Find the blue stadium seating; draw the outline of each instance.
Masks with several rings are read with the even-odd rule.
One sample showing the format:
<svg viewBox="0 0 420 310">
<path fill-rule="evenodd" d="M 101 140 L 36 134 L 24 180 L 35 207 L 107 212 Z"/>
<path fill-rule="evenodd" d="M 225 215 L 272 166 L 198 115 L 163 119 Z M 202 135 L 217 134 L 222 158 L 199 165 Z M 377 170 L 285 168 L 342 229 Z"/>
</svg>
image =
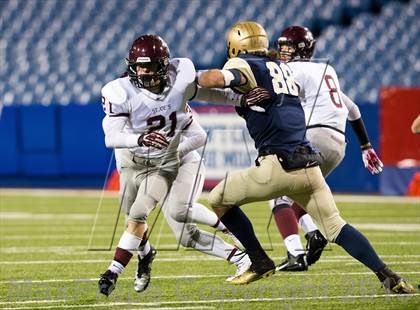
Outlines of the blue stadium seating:
<svg viewBox="0 0 420 310">
<path fill-rule="evenodd" d="M 420 16 L 420 1 L 413 1 L 408 4 L 392 2 L 384 6 L 379 16 L 368 14 L 361 14 L 354 19 L 350 27 L 331 26 L 325 29 L 317 43 L 317 51 L 316 56 L 328 58 L 340 76 L 341 86 L 351 97 L 361 100 L 372 102 L 377 102 L 379 89 L 383 86 L 391 85 L 398 86 L 420 86 L 419 66 L 420 48 L 419 39 L 420 23 L 417 16 Z"/>
<path fill-rule="evenodd" d="M 251 5 L 248 0 L 225 1 L 221 0 L 139 1 L 135 0 L 123 1 L 79 0 L 66 1 L 42 0 L 1 0 L 0 5 L 0 79 L 5 82 L 0 83 L 1 102 L 6 105 L 29 105 L 35 103 L 46 105 L 57 103 L 66 105 L 72 103 L 85 104 L 99 101 L 100 88 L 106 82 L 116 77 L 125 69 L 123 59 L 126 55 L 131 42 L 141 33 L 158 33 L 168 42 L 174 57 L 190 57 L 199 69 L 222 65 L 225 58 L 225 33 L 230 26 L 240 20 L 256 20 L 265 26 L 273 41 L 284 27 L 293 24 L 301 24 L 321 32 L 318 42 L 317 57 L 328 57 L 341 78 L 342 87 L 351 97 L 376 103 L 379 88 L 384 85 L 419 85 L 419 57 L 420 1 L 414 0 L 406 4 L 382 0 L 333 0 L 287 1 L 253 0 Z M 380 14 L 370 14 L 373 7 L 382 7 Z M 343 25 L 345 17 L 352 20 L 350 27 Z"/>
</svg>

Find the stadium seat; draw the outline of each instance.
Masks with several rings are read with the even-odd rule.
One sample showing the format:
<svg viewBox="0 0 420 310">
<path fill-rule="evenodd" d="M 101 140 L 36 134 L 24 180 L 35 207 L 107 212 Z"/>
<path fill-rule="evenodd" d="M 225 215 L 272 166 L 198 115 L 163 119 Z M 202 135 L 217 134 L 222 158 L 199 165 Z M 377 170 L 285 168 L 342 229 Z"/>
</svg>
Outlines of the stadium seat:
<svg viewBox="0 0 420 310">
<path fill-rule="evenodd" d="M 226 51 L 224 39 L 226 30 L 235 22 L 241 20 L 256 20 L 264 25 L 272 42 L 277 38 L 284 27 L 295 24 L 305 25 L 317 32 L 321 31 L 317 44 L 317 57 L 328 58 L 338 71 L 344 90 L 350 94 L 357 94 L 357 99 L 376 102 L 379 86 L 395 84 L 407 86 L 418 85 L 419 28 L 420 3 L 414 0 L 407 3 L 392 2 L 383 0 L 340 0 L 283 1 L 255 0 L 250 6 L 247 0 L 232 1 L 228 3 L 222 0 L 190 1 L 186 0 L 176 1 L 159 0 L 155 1 L 103 1 L 99 0 L 43 1 L 8 0 L 0 2 L 0 27 L 2 35 L 0 39 L 0 77 L 5 83 L 0 84 L 0 92 L 4 95 L 2 100 L 5 105 L 38 103 L 47 104 L 56 103 L 60 104 L 98 102 L 101 85 L 121 74 L 125 69 L 123 60 L 132 41 L 141 33 L 157 33 L 166 39 L 174 57 L 190 57 L 199 69 L 218 67 L 225 61 Z M 369 13 L 375 7 L 383 7 L 378 15 Z M 398 56 L 406 50 L 412 50 L 404 57 Z M 352 20 L 349 27 L 345 18 Z"/>
</svg>

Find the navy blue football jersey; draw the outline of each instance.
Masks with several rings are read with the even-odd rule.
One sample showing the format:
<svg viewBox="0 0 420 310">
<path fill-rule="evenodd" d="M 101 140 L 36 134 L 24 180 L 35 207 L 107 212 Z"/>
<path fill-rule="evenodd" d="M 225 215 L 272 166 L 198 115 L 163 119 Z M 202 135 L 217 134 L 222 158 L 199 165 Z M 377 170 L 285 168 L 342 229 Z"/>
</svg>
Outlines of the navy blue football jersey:
<svg viewBox="0 0 420 310">
<path fill-rule="evenodd" d="M 239 69 L 247 78 L 247 84 L 236 89 L 241 92 L 246 92 L 257 86 L 265 88 L 271 93 L 271 99 L 266 102 L 264 106 L 265 112 L 257 112 L 248 108 L 236 108 L 237 113 L 245 119 L 247 127 L 251 136 L 255 142 L 255 146 L 260 153 L 267 152 L 275 152 L 284 153 L 291 155 L 298 146 L 311 146 L 305 136 L 306 128 L 304 112 L 298 96 L 298 87 L 294 80 L 292 73 L 289 67 L 283 62 L 266 57 L 249 54 L 245 54 L 235 58 L 230 59 L 224 66 L 225 69 Z"/>
</svg>

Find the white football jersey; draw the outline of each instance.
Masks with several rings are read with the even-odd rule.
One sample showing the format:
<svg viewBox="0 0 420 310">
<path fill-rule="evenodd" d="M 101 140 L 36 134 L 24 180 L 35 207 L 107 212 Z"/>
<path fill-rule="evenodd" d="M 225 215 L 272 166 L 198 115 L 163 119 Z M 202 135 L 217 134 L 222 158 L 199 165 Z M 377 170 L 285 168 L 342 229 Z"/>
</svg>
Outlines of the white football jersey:
<svg viewBox="0 0 420 310">
<path fill-rule="evenodd" d="M 324 63 L 319 63 L 304 61 L 293 61 L 287 63 L 293 72 L 294 77 L 300 87 L 300 91 L 299 95 L 301 98 L 306 120 L 308 125 L 322 124 L 334 127 L 344 132 L 349 111 L 340 96 L 341 92 L 337 75 L 333 67 Z"/>
<path fill-rule="evenodd" d="M 170 61 L 169 72 L 170 81 L 164 90 L 161 94 L 155 94 L 145 89 L 139 88 L 135 86 L 130 82 L 129 77 L 119 78 L 108 83 L 102 88 L 102 101 L 105 113 L 110 117 L 127 117 L 128 119 L 123 132 L 130 134 L 140 134 L 154 131 L 163 134 L 168 141 L 171 141 L 179 132 L 187 127 L 192 121 L 192 114 L 186 102 L 193 97 L 196 89 L 195 80 L 196 72 L 193 63 L 188 58 L 175 58 Z M 168 150 L 161 150 L 151 147 L 134 147 L 129 150 L 139 156 L 159 157 L 164 155 Z M 178 143 L 174 141 L 173 147 L 177 147 Z"/>
</svg>

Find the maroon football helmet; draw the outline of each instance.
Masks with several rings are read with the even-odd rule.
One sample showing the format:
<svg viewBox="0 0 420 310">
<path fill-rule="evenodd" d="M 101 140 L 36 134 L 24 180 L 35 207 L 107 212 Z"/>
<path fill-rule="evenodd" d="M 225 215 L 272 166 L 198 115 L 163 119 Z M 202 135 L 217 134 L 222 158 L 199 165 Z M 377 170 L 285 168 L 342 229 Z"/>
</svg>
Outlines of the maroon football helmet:
<svg viewBox="0 0 420 310">
<path fill-rule="evenodd" d="M 170 51 L 165 41 L 159 35 L 142 35 L 134 41 L 129 51 L 128 59 L 126 57 L 127 71 L 128 75 L 133 84 L 140 88 L 153 89 L 160 89 L 160 93 L 163 90 L 169 79 L 168 71 L 170 60 Z M 138 74 L 138 66 L 142 67 L 143 74 Z"/>
<path fill-rule="evenodd" d="M 305 27 L 299 26 L 291 26 L 285 29 L 284 29 L 277 41 L 277 46 L 278 50 L 281 60 L 288 61 L 298 59 L 309 59 L 312 57 L 315 47 L 316 40 L 314 39 L 313 35 L 309 29 Z"/>
</svg>

